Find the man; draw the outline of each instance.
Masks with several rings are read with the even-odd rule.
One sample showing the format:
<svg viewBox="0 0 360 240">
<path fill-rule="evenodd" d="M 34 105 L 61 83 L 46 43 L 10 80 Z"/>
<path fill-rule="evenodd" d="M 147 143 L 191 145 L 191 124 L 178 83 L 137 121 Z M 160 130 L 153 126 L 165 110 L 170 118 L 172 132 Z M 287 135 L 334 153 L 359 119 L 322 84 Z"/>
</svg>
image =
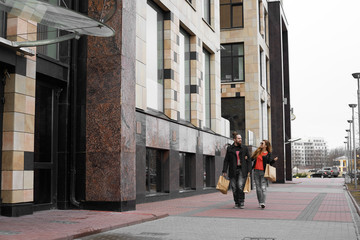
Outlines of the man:
<svg viewBox="0 0 360 240">
<path fill-rule="evenodd" d="M 223 167 L 223 176 L 226 177 L 228 168 L 229 170 L 229 174 L 230 184 L 233 192 L 233 196 L 235 204 L 234 208 L 239 208 L 243 209 L 244 207 L 245 194 L 244 194 L 243 190 L 246 180 L 248 173 L 251 172 L 252 168 L 251 160 L 247 146 L 242 145 L 242 139 L 241 135 L 234 131 L 233 136 L 234 143 L 228 147 L 225 157 Z"/>
</svg>

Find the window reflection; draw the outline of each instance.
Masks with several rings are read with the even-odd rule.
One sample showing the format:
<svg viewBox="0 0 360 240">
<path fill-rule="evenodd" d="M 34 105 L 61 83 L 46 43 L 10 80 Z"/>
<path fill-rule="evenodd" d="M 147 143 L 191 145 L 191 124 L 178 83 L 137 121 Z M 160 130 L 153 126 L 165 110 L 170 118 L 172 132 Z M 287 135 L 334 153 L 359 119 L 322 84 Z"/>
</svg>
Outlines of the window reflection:
<svg viewBox="0 0 360 240">
<path fill-rule="evenodd" d="M 227 44 L 222 46 L 226 49 L 221 51 L 221 78 L 222 82 L 243 81 L 244 81 L 244 45 L 243 43 L 239 43 L 237 44 Z"/>
<path fill-rule="evenodd" d="M 221 28 L 238 28 L 243 27 L 243 1 L 241 0 L 220 0 L 220 24 Z"/>
<path fill-rule="evenodd" d="M 163 74 L 164 70 L 163 65 L 164 59 L 163 55 L 164 47 L 164 33 L 163 26 L 164 18 L 162 10 L 154 4 L 149 2 L 147 7 L 146 32 L 146 81 L 147 95 L 147 107 L 158 111 L 163 112 L 163 92 L 164 78 Z"/>
</svg>

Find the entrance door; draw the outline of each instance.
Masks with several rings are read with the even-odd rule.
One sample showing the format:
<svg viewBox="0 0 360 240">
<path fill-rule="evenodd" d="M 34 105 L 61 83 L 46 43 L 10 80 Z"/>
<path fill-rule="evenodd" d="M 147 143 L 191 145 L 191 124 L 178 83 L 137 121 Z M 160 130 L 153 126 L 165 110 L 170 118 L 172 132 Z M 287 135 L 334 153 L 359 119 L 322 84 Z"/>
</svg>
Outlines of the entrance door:
<svg viewBox="0 0 360 240">
<path fill-rule="evenodd" d="M 58 98 L 57 96 L 58 88 L 45 83 L 37 79 L 36 88 L 35 119 L 35 132 L 34 155 L 34 210 L 44 210 L 54 208 L 56 208 L 57 198 L 57 146 L 58 126 L 57 122 L 58 116 Z"/>
</svg>

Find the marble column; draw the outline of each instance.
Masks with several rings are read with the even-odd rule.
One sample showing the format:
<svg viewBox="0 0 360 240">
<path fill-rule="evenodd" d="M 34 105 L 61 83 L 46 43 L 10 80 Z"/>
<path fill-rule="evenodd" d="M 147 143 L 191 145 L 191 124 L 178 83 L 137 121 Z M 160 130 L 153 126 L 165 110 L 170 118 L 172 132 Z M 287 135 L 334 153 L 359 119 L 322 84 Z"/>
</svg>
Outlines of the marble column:
<svg viewBox="0 0 360 240">
<path fill-rule="evenodd" d="M 88 37 L 86 107 L 86 199 L 85 208 L 118 211 L 135 210 L 136 191 L 135 170 L 135 152 L 136 148 L 135 139 L 135 52 L 136 1 L 129 0 L 117 1 L 117 9 L 112 18 L 106 23 L 116 31 L 115 36 L 110 38 Z M 102 8 L 102 1 L 89 1 L 89 16 L 99 19 Z"/>
</svg>

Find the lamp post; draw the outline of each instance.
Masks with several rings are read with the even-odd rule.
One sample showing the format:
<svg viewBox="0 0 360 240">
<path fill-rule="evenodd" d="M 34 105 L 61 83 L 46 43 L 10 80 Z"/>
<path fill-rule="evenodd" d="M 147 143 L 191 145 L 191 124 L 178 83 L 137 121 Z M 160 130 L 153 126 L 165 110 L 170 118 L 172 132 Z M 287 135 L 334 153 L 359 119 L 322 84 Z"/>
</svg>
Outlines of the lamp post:
<svg viewBox="0 0 360 240">
<path fill-rule="evenodd" d="M 354 156 L 354 168 L 355 172 L 354 176 L 355 182 L 355 189 L 357 189 L 357 169 L 356 152 L 355 135 L 355 129 L 354 112 L 354 108 L 358 105 L 356 104 L 349 104 L 349 107 L 352 108 L 352 117 L 353 133 L 353 142 L 354 154 L 353 152 Z"/>
<path fill-rule="evenodd" d="M 348 154 L 350 163 L 349 162 L 350 166 L 350 172 L 351 182 L 352 184 L 353 174 L 352 176 L 353 170 L 353 165 L 351 153 L 352 146 L 351 135 L 351 126 L 352 120 L 348 120 L 348 121 L 350 124 L 349 129 L 346 129 L 346 132 L 348 132 L 348 136 L 347 136 L 349 144 L 349 146 L 348 150 L 349 150 Z"/>
<path fill-rule="evenodd" d="M 347 142 L 346 149 L 347 165 L 346 163 L 347 171 L 347 172 L 349 175 L 351 179 L 350 163 L 349 150 L 349 141 L 348 136 L 345 136 L 346 142 L 346 144 Z"/>
<path fill-rule="evenodd" d="M 358 102 L 358 125 L 359 129 L 358 127 L 359 135 L 359 142 L 360 140 L 360 73 L 353 73 L 352 76 L 356 79 L 357 79 L 358 88 L 357 92 Z M 355 148 L 356 150 L 356 147 Z"/>
<path fill-rule="evenodd" d="M 344 141 L 345 146 L 344 149 L 346 160 L 345 165 L 345 167 L 343 163 L 342 167 L 343 166 L 342 170 L 343 169 L 342 173 L 344 170 L 344 166 L 345 168 L 346 166 L 346 171 L 348 171 L 348 161 L 347 152 L 347 148 L 348 142 L 346 141 Z M 344 176 L 345 178 L 345 175 Z"/>
</svg>

